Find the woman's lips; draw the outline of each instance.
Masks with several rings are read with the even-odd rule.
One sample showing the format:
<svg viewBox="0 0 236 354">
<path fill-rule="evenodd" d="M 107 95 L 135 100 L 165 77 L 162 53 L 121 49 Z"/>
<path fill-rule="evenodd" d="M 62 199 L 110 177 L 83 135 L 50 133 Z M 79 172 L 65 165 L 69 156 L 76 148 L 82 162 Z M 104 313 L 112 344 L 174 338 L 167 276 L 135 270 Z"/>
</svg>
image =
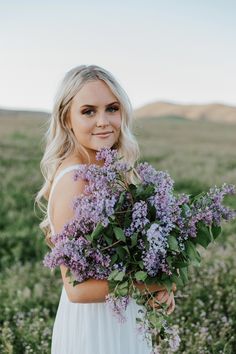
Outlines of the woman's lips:
<svg viewBox="0 0 236 354">
<path fill-rule="evenodd" d="M 108 137 L 109 135 L 113 133 L 114 132 L 110 132 L 109 133 L 105 133 L 93 134 L 96 136 L 101 137 L 105 138 L 103 137 Z"/>
</svg>

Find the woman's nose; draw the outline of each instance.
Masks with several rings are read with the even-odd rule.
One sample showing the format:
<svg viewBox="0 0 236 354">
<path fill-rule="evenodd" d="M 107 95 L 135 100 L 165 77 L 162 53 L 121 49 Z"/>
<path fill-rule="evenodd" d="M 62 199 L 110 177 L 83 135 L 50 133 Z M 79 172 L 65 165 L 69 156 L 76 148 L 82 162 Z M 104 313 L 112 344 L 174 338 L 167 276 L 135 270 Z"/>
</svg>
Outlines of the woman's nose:
<svg viewBox="0 0 236 354">
<path fill-rule="evenodd" d="M 100 113 L 97 117 L 97 126 L 102 126 L 107 125 L 109 124 L 109 120 L 105 113 L 103 112 L 104 113 Z"/>
</svg>

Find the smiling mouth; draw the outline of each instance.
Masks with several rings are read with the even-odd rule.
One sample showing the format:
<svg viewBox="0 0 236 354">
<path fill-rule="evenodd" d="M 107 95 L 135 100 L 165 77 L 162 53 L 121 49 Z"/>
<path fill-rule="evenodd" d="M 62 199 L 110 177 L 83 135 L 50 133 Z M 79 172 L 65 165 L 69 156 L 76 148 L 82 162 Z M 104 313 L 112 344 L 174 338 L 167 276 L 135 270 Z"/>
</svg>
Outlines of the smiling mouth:
<svg viewBox="0 0 236 354">
<path fill-rule="evenodd" d="M 113 133 L 113 131 L 108 131 L 110 132 L 103 132 L 95 134 L 92 135 L 107 135 Z"/>
</svg>

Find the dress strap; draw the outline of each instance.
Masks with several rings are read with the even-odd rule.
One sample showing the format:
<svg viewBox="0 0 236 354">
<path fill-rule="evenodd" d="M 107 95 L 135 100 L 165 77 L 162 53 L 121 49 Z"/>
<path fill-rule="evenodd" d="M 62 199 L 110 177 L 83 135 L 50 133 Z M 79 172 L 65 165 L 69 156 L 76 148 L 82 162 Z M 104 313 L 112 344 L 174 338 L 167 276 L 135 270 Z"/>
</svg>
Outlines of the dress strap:
<svg viewBox="0 0 236 354">
<path fill-rule="evenodd" d="M 54 180 L 52 185 L 48 201 L 47 210 L 48 218 L 51 228 L 52 234 L 56 233 L 55 232 L 54 229 L 50 216 L 50 204 L 53 192 L 56 185 L 59 180 L 67 173 L 73 170 L 75 170 L 82 164 L 76 164 L 69 166 L 61 170 Z"/>
</svg>

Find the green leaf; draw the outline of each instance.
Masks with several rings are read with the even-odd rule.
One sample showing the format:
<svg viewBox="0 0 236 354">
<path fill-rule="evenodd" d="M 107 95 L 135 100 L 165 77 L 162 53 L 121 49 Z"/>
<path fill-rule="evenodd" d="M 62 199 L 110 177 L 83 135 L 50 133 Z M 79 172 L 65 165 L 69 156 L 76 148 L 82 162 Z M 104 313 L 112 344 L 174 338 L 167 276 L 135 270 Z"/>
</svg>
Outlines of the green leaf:
<svg viewBox="0 0 236 354">
<path fill-rule="evenodd" d="M 114 227 L 114 232 L 117 239 L 117 240 L 121 240 L 125 242 L 126 242 L 126 237 L 125 237 L 123 229 L 119 227 L 115 226 Z"/>
<path fill-rule="evenodd" d="M 119 289 L 127 288 L 128 286 L 128 281 L 126 281 L 124 282 L 119 285 Z"/>
<path fill-rule="evenodd" d="M 182 278 L 180 275 L 172 275 L 173 282 L 175 283 L 177 287 L 180 287 L 184 285 Z M 172 287 L 171 288 L 172 290 Z"/>
<path fill-rule="evenodd" d="M 135 196 L 137 188 L 136 185 L 135 185 L 131 183 L 130 185 L 129 183 L 128 189 L 133 197 L 134 196 Z"/>
<path fill-rule="evenodd" d="M 137 262 L 140 268 L 143 269 L 144 268 L 144 264 L 143 261 L 139 261 Z"/>
<path fill-rule="evenodd" d="M 126 190 L 124 191 L 120 194 L 119 199 L 115 207 L 115 211 L 116 211 L 120 208 L 119 207 L 123 205 L 125 198 L 125 196 L 127 192 Z"/>
<path fill-rule="evenodd" d="M 132 248 L 137 245 L 137 239 L 138 235 L 139 234 L 135 233 L 133 235 L 132 233 L 131 240 L 131 248 Z"/>
<path fill-rule="evenodd" d="M 122 281 L 125 275 L 125 272 L 121 272 L 123 271 L 119 272 L 118 272 L 116 276 L 115 274 L 114 280 L 117 281 Z"/>
<path fill-rule="evenodd" d="M 121 246 L 117 247 L 116 246 L 116 251 L 118 255 L 120 258 L 120 260 L 124 260 L 125 259 L 126 253 L 125 249 Z"/>
<path fill-rule="evenodd" d="M 128 228 L 130 226 L 131 222 L 131 213 L 132 213 L 131 211 L 127 211 L 125 214 L 124 227 L 124 228 Z"/>
<path fill-rule="evenodd" d="M 179 251 L 178 241 L 177 241 L 176 237 L 172 236 L 174 235 L 169 235 L 167 241 L 168 239 L 168 244 L 170 248 L 170 250 L 175 251 Z"/>
<path fill-rule="evenodd" d="M 173 258 L 169 256 L 166 258 L 166 260 L 169 266 L 172 266 Z"/>
<path fill-rule="evenodd" d="M 103 236 L 108 245 L 111 245 L 113 243 L 112 238 L 108 236 L 105 234 L 103 234 Z"/>
<path fill-rule="evenodd" d="M 181 260 L 179 261 L 174 261 L 173 266 L 178 268 L 185 267 L 189 266 L 191 263 L 188 259 L 188 261 Z"/>
<path fill-rule="evenodd" d="M 128 246 L 122 246 L 122 247 L 130 256 L 130 252 Z"/>
<path fill-rule="evenodd" d="M 117 282 L 113 280 L 109 280 L 109 277 L 108 279 L 108 283 L 109 293 L 113 293 L 117 285 Z"/>
<path fill-rule="evenodd" d="M 183 204 L 181 208 L 184 215 L 185 216 L 187 216 L 190 211 L 191 211 L 190 207 L 186 204 Z"/>
<path fill-rule="evenodd" d="M 212 240 L 209 227 L 200 222 L 197 225 L 197 235 L 194 239 L 193 237 L 193 241 L 195 244 L 199 244 L 205 248 L 207 248 L 207 247 Z"/>
<path fill-rule="evenodd" d="M 115 255 L 112 255 L 111 260 L 111 264 L 112 266 L 115 262 L 116 264 L 117 258 L 118 260 L 118 255 L 117 254 L 113 254 Z"/>
<path fill-rule="evenodd" d="M 189 240 L 188 239 L 185 243 L 186 249 L 186 253 L 187 255 L 194 265 L 196 265 L 200 263 L 201 259 L 199 252 L 196 250 L 196 246 Z"/>
<path fill-rule="evenodd" d="M 184 268 L 179 268 L 179 270 L 180 276 L 182 280 L 184 285 L 186 285 L 188 281 L 188 267 L 182 267 Z"/>
<path fill-rule="evenodd" d="M 155 188 L 156 187 L 151 184 L 148 185 L 148 186 L 144 188 L 142 185 L 142 188 L 137 188 L 136 195 L 139 199 L 145 200 L 149 197 L 152 196 L 155 189 Z"/>
<path fill-rule="evenodd" d="M 147 277 L 147 273 L 143 271 L 139 271 L 135 273 L 135 277 L 137 281 L 145 281 L 145 280 Z"/>
<path fill-rule="evenodd" d="M 98 239 L 98 237 L 103 230 L 104 230 L 104 226 L 100 223 L 98 223 L 96 227 L 93 231 L 91 235 L 91 237 L 92 241 L 96 239 Z"/>
<path fill-rule="evenodd" d="M 155 221 L 156 219 L 156 210 L 155 206 L 151 205 L 150 205 L 148 209 L 149 210 L 148 215 L 149 213 L 149 220 L 151 221 Z"/>
<path fill-rule="evenodd" d="M 90 242 L 92 242 L 92 238 L 90 234 L 86 234 L 88 235 L 85 235 L 85 238 Z"/>
<path fill-rule="evenodd" d="M 218 226 L 213 224 L 210 228 L 214 239 L 215 239 L 221 234 L 222 230 L 221 226 Z"/>
<path fill-rule="evenodd" d="M 116 269 L 117 270 L 113 270 L 110 274 L 108 278 L 108 280 L 114 280 L 116 275 L 120 272 Z"/>
<path fill-rule="evenodd" d="M 120 296 L 123 296 L 128 295 L 128 289 L 126 288 L 122 289 L 118 289 L 117 292 Z"/>
<path fill-rule="evenodd" d="M 195 195 L 189 195 L 191 196 L 190 199 L 192 202 L 198 201 L 200 199 L 207 193 L 203 191 L 203 192 L 200 193 L 194 196 Z"/>
<path fill-rule="evenodd" d="M 118 285 L 116 293 L 120 296 L 124 296 L 127 295 L 129 290 L 128 285 L 128 281 L 124 281 L 126 282 L 123 282 Z"/>
</svg>

